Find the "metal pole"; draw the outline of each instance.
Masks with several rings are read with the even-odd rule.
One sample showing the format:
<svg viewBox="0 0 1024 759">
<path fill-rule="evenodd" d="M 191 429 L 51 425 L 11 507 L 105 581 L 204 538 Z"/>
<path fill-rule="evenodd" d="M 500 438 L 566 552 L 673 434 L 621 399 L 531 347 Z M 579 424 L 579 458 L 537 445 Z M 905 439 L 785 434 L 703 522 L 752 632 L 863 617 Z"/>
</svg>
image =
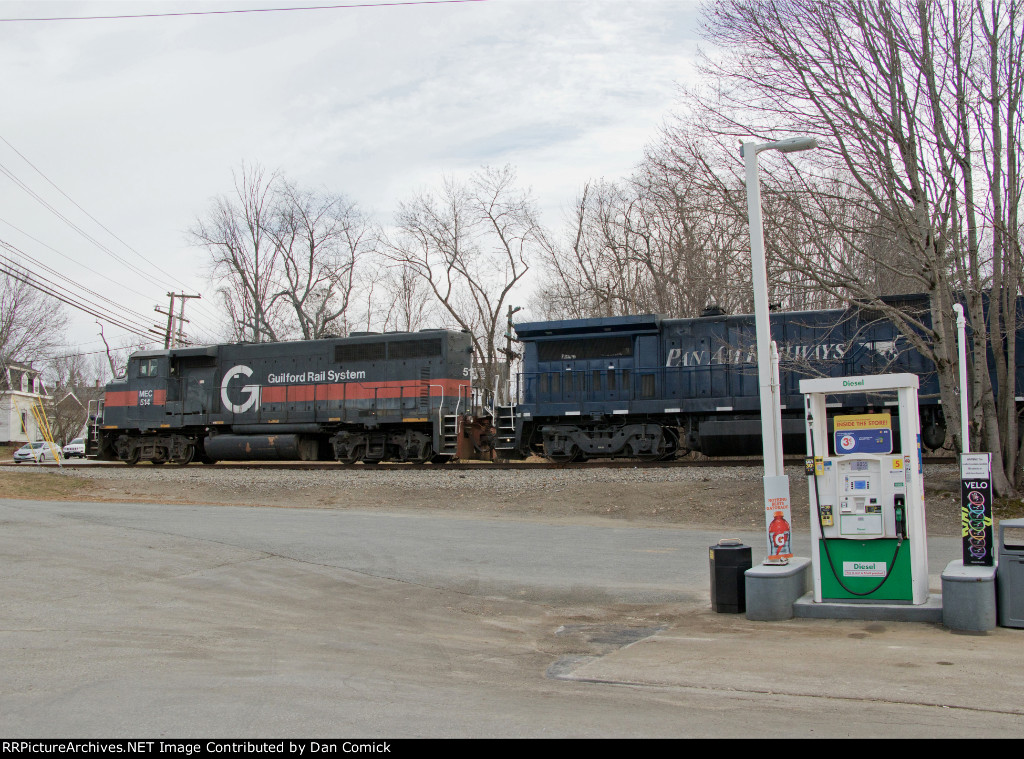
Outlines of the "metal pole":
<svg viewBox="0 0 1024 759">
<path fill-rule="evenodd" d="M 771 383 L 771 344 L 767 287 L 767 275 L 758 169 L 758 147 L 753 143 L 742 143 L 741 152 L 745 161 L 753 289 L 761 423 L 765 476 L 778 476 L 781 472 L 777 458 L 775 420 Z"/>
<path fill-rule="evenodd" d="M 966 355 L 966 322 L 963 305 L 954 303 L 953 308 L 956 314 L 956 320 L 958 339 L 959 376 L 960 386 L 960 409 L 962 454 L 970 453 L 970 439 L 967 372 Z"/>
<path fill-rule="evenodd" d="M 781 410 L 780 361 L 780 356 L 776 342 L 772 340 L 771 344 L 772 360 L 772 381 L 771 385 L 772 407 L 772 419 L 774 431 L 774 446 L 776 451 L 775 464 L 776 470 L 772 473 L 778 476 L 784 476 Z"/>
<path fill-rule="evenodd" d="M 777 347 L 771 340 L 767 286 L 767 271 L 760 192 L 757 154 L 763 150 L 774 150 L 785 153 L 812 149 L 818 146 L 813 138 L 799 137 L 765 144 L 741 143 L 741 151 L 745 164 L 751 248 L 752 282 L 754 301 L 761 425 L 764 462 L 764 503 L 768 544 L 768 556 L 764 564 L 786 564 L 792 555 L 788 538 L 791 522 L 789 481 L 784 472 L 783 458 L 779 377 L 779 359 Z M 771 522 L 773 517 L 782 521 L 785 527 L 784 531 L 772 531 Z"/>
</svg>

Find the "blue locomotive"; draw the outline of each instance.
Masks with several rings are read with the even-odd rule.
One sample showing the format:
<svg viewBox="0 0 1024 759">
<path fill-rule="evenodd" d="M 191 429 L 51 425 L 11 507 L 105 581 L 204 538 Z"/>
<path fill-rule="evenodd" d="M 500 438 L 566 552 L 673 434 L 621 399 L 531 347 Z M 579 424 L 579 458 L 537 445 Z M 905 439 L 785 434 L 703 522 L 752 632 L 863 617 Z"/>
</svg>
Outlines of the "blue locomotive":
<svg viewBox="0 0 1024 759">
<path fill-rule="evenodd" d="M 689 450 L 709 455 L 761 455 L 760 407 L 754 318 L 750 315 L 726 315 L 711 308 L 701 318 L 674 319 L 653 315 L 522 323 L 515 328 L 524 349 L 518 392 L 520 403 L 498 409 L 495 446 L 501 456 L 515 458 L 536 454 L 557 462 L 599 457 L 667 459 Z M 919 375 L 922 442 L 929 450 L 942 447 L 946 434 L 935 369 L 881 313 L 852 308 L 843 310 L 772 313 L 772 338 L 779 348 L 783 441 L 786 452 L 804 452 L 805 442 L 799 379 L 899 372 Z M 928 296 L 900 296 L 891 300 L 928 323 Z M 840 398 L 843 408 L 866 410 L 895 402 L 851 393 Z M 1024 376 L 1018 366 L 1018 387 L 1024 386 Z"/>
<path fill-rule="evenodd" d="M 102 411 L 94 420 L 89 452 L 102 459 L 159 464 L 261 459 L 338 460 L 344 463 L 392 461 L 439 462 L 466 455 L 459 446 L 471 436 L 469 408 L 472 346 L 470 335 L 459 331 L 425 330 L 419 333 L 360 334 L 346 338 L 257 344 L 246 343 L 145 351 L 132 354 L 125 376 L 107 385 Z"/>
</svg>

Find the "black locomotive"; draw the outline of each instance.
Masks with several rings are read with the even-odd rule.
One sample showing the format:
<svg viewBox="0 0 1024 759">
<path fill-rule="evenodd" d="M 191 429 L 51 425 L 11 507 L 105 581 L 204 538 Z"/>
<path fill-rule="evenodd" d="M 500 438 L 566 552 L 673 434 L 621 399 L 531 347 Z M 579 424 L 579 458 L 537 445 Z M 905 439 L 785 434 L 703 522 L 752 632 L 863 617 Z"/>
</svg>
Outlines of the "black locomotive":
<svg viewBox="0 0 1024 759">
<path fill-rule="evenodd" d="M 655 315 L 584 319 L 518 324 L 515 331 L 523 343 L 523 369 L 519 377 L 521 403 L 498 410 L 495 441 L 499 454 L 513 459 L 537 453 L 557 462 L 599 457 L 667 459 L 689 449 L 709 455 L 761 455 L 761 434 L 755 327 L 752 315 L 730 316 L 711 310 L 701 318 L 673 319 Z M 920 377 L 919 398 L 923 446 L 933 450 L 942 446 L 947 433 L 934 368 L 880 312 L 854 309 L 772 313 L 772 338 L 779 348 L 783 446 L 788 453 L 803 453 L 805 442 L 800 379 L 886 373 L 912 373 Z M 895 400 L 851 394 L 838 396 L 834 405 L 856 412 L 895 405 Z M 887 299 L 928 324 L 928 296 L 900 296 Z M 1024 367 L 1017 366 L 1017 388 L 1024 388 Z M 1024 360 L 1023 344 L 1016 354 Z"/>
<path fill-rule="evenodd" d="M 426 330 L 418 333 L 364 334 L 342 339 L 254 344 L 233 344 L 137 352 L 131 356 L 125 376 L 107 385 L 102 411 L 96 418 L 91 442 L 99 458 L 158 464 L 260 459 L 336 460 L 372 464 L 382 461 L 441 462 L 460 456 L 459 443 L 467 437 L 472 352 L 470 335 L 458 331 Z"/>
</svg>

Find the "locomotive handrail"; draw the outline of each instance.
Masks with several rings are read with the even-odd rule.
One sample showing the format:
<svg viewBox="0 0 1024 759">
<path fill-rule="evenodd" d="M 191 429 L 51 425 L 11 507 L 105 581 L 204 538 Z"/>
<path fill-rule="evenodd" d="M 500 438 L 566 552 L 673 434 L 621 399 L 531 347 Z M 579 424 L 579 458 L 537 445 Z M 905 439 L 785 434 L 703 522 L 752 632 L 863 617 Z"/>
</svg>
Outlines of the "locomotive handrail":
<svg viewBox="0 0 1024 759">
<path fill-rule="evenodd" d="M 438 430 L 443 429 L 443 417 L 444 389 L 444 385 L 430 384 L 427 386 L 431 388 L 437 387 L 441 389 L 441 394 L 438 409 Z"/>
</svg>

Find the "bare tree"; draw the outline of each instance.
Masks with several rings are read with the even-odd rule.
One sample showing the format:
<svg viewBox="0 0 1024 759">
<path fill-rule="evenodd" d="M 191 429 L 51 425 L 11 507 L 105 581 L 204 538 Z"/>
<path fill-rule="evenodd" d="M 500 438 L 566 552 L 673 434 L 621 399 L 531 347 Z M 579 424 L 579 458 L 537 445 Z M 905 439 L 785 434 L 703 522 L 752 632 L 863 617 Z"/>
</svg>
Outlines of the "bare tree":
<svg viewBox="0 0 1024 759">
<path fill-rule="evenodd" d="M 353 202 L 342 196 L 299 189 L 295 184 L 281 181 L 270 234 L 277 251 L 282 273 L 279 282 L 292 309 L 303 339 L 316 339 L 332 334 L 343 335 L 348 333 L 347 315 L 358 291 L 358 262 L 371 251 L 377 235 L 372 225 Z"/>
<path fill-rule="evenodd" d="M 515 172 L 508 166 L 501 169 L 484 167 L 463 184 L 446 178 L 437 193 L 425 191 L 399 206 L 395 222 L 397 230 L 384 244 L 384 252 L 394 263 L 406 268 L 425 283 L 453 322 L 473 335 L 474 349 L 481 365 L 483 385 L 488 388 L 496 387 L 501 366 L 499 350 L 505 324 L 504 306 L 512 290 L 528 271 L 530 260 L 547 245 L 545 234 L 538 222 L 532 197 L 516 187 Z"/>
<path fill-rule="evenodd" d="M 66 354 L 54 357 L 47 362 L 44 373 L 49 400 L 45 405 L 53 438 L 59 445 L 63 445 L 83 431 L 88 415 L 87 406 L 90 397 L 98 397 L 102 391 L 89 382 L 91 371 L 85 356 L 81 354 Z"/>
<path fill-rule="evenodd" d="M 745 218 L 727 196 L 736 194 L 737 188 L 717 178 L 697 142 L 678 129 L 648 148 L 645 160 L 628 180 L 613 183 L 599 182 L 586 185 L 573 211 L 566 243 L 552 249 L 544 259 L 546 276 L 541 295 L 548 316 L 602 316 L 630 313 L 656 312 L 679 316 L 697 316 L 710 304 L 728 311 L 748 310 L 752 301 L 748 252 L 744 250 L 746 229 Z"/>
<path fill-rule="evenodd" d="M 437 303 L 432 292 L 424 279 L 418 276 L 414 268 L 403 262 L 386 268 L 377 286 L 383 296 L 380 300 L 384 305 L 378 317 L 384 330 L 407 331 L 415 331 L 431 325 L 431 319 L 436 317 Z"/>
<path fill-rule="evenodd" d="M 104 333 L 102 323 L 97 321 L 100 338 L 105 348 L 102 359 L 97 360 L 94 364 L 93 368 L 96 379 L 100 383 L 105 383 L 111 379 L 124 377 L 125 375 L 130 355 L 136 351 L 145 349 L 149 344 L 131 336 L 124 336 L 116 346 L 111 346 Z"/>
<path fill-rule="evenodd" d="M 62 304 L 29 285 L 25 280 L 6 272 L 0 273 L 0 367 L 12 361 L 28 363 L 47 357 L 64 340 L 63 335 L 67 322 L 66 312 Z"/>
<path fill-rule="evenodd" d="M 636 265 L 630 247 L 633 237 L 629 225 L 624 223 L 632 197 L 628 188 L 615 183 L 600 181 L 585 185 L 571 212 L 566 244 L 549 246 L 541 252 L 545 275 L 533 308 L 548 318 L 577 318 L 608 316 L 648 311 L 643 276 Z"/>
<path fill-rule="evenodd" d="M 205 218 L 198 218 L 189 233 L 194 242 L 207 248 L 211 255 L 212 274 L 223 283 L 219 290 L 237 338 L 254 342 L 276 341 L 284 320 L 282 312 L 284 294 L 277 282 L 280 251 L 268 231 L 272 223 L 279 180 L 277 173 L 268 175 L 262 167 L 242 165 L 240 172 L 233 172 L 235 191 L 234 198 L 222 196 L 215 199 L 213 207 Z"/>
<path fill-rule="evenodd" d="M 826 147 L 808 157 L 818 171 L 811 177 L 796 164 L 766 161 L 766 181 L 806 187 L 792 211 L 810 231 L 782 242 L 788 264 L 831 295 L 881 310 L 937 368 L 944 409 L 956 408 L 957 368 L 952 303 L 964 297 L 972 323 L 971 394 L 977 442 L 993 453 L 996 492 L 1013 493 L 1017 482 L 1017 418 L 1011 392 L 1003 394 L 1001 411 L 996 409 L 986 355 L 993 349 L 1002 388 L 1012 383 L 1016 367 L 1002 345 L 1015 345 L 1021 260 L 1019 219 L 1022 145 L 1019 133 L 1022 10 L 1018 0 L 962 3 L 913 0 L 892 3 L 726 0 L 706 8 L 706 35 L 728 53 L 718 60 L 706 60 L 704 69 L 715 85 L 691 100 L 709 130 L 725 135 L 772 139 L 795 132 L 820 136 Z M 881 302 L 875 282 L 886 276 L 917 285 L 930 296 L 929 320 Z M 959 447 L 962 433 L 954 413 L 945 418 Z M 855 213 L 833 201 L 840 196 L 854 203 Z M 877 274 L 867 281 L 861 278 L 866 268 Z"/>
<path fill-rule="evenodd" d="M 287 338 L 317 339 L 330 335 L 345 335 L 364 314 L 352 315 L 351 308 L 362 301 L 361 260 L 371 254 L 378 235 L 371 220 L 343 195 L 305 189 L 275 173 L 269 175 L 259 166 L 244 166 L 235 176 L 235 198 L 218 197 L 206 217 L 198 219 L 189 236 L 211 253 L 211 271 L 220 283 L 219 292 L 231 322 L 234 339 L 254 341 L 274 341 Z"/>
</svg>

